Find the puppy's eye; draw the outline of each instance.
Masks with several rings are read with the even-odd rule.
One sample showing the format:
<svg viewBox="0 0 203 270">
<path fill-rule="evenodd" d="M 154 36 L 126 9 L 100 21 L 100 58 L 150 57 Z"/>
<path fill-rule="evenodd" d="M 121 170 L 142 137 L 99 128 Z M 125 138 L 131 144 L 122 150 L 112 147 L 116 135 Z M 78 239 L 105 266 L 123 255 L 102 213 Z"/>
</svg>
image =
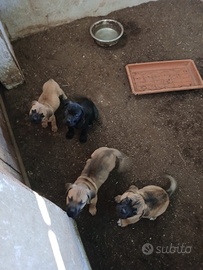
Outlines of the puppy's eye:
<svg viewBox="0 0 203 270">
<path fill-rule="evenodd" d="M 86 203 L 84 202 L 82 202 L 82 199 L 79 203 L 79 205 L 82 205 Z"/>
<path fill-rule="evenodd" d="M 129 203 L 133 200 L 131 199 L 127 197 L 126 196 L 125 201 L 127 203 Z"/>
<path fill-rule="evenodd" d="M 134 209 L 133 210 L 133 214 L 137 214 L 137 208 L 136 208 Z"/>
<path fill-rule="evenodd" d="M 73 201 L 73 196 L 70 198 L 69 196 L 68 198 L 70 202 Z"/>
<path fill-rule="evenodd" d="M 134 206 L 135 205 L 139 205 L 139 200 L 135 201 L 134 202 L 132 205 Z"/>
</svg>

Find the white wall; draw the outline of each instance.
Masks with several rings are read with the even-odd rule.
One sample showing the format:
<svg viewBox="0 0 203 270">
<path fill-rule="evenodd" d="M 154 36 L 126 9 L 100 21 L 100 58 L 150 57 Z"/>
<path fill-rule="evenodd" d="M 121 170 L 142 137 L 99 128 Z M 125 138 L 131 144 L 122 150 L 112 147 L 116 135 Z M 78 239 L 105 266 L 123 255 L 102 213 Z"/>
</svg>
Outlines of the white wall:
<svg viewBox="0 0 203 270">
<path fill-rule="evenodd" d="M 67 270 L 71 269 L 84 270 L 90 270 L 91 268 L 88 261 L 79 236 L 74 223 L 63 210 L 48 200 L 42 197 L 18 181 L 6 172 L 0 171 L 0 269 L 5 270 L 54 270 Z"/>
<path fill-rule="evenodd" d="M 4 26 L 0 20 L 0 60 L 1 58 L 0 65 L 0 80 L 3 85 L 8 89 L 11 89 L 24 82 L 24 77 L 14 53 L 13 49 L 10 43 L 9 38 L 6 31 L 5 30 Z"/>
<path fill-rule="evenodd" d="M 6 24 L 12 40 L 46 29 L 49 26 L 54 26 L 70 22 L 74 20 L 88 16 L 105 16 L 111 12 L 120 9 L 135 6 L 143 3 L 151 1 L 149 0 L 0 0 L 0 20 Z M 152 1 L 158 1 L 156 0 L 151 0 Z"/>
</svg>

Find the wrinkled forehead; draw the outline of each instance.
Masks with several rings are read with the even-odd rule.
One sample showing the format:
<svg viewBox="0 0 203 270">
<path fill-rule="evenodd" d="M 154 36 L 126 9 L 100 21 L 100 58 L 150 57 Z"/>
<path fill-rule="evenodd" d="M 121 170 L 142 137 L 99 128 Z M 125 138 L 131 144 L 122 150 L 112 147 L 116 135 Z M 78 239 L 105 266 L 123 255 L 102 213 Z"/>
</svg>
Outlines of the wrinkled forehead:
<svg viewBox="0 0 203 270">
<path fill-rule="evenodd" d="M 73 113 L 77 113 L 75 112 L 79 113 L 81 112 L 81 106 L 79 104 L 75 103 L 71 103 L 70 105 L 69 103 L 68 110 L 69 112 L 75 114 Z"/>
<path fill-rule="evenodd" d="M 35 113 L 37 109 L 36 105 L 33 105 L 30 110 L 30 114 L 31 114 Z"/>
<path fill-rule="evenodd" d="M 136 198 L 136 194 L 135 194 L 132 192 L 126 192 L 121 196 L 121 200 L 126 200 L 124 199 L 128 200 L 127 199 L 131 200 L 135 200 Z"/>
<path fill-rule="evenodd" d="M 46 112 L 46 107 L 45 109 L 43 105 L 42 107 L 37 105 L 36 103 L 35 105 L 33 105 L 30 111 L 30 114 L 35 114 L 33 113 L 38 114 L 39 114 L 43 113 L 45 116 Z"/>
<path fill-rule="evenodd" d="M 67 193 L 67 198 L 69 201 L 72 200 L 76 202 L 81 202 L 82 199 L 82 201 L 86 200 L 87 196 L 87 193 L 85 189 L 83 188 L 77 187 L 73 187 L 72 189 L 71 187 Z"/>
</svg>

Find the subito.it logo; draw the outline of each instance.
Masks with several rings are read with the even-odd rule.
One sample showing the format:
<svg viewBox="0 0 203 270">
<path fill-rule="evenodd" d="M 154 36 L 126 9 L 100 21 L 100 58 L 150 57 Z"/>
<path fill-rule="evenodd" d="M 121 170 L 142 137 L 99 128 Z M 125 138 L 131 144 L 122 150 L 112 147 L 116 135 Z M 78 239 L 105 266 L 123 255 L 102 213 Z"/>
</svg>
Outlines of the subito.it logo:
<svg viewBox="0 0 203 270">
<path fill-rule="evenodd" d="M 151 255 L 153 253 L 154 249 L 154 248 L 150 243 L 146 243 L 142 246 L 142 250 L 143 254 L 147 255 Z"/>
</svg>

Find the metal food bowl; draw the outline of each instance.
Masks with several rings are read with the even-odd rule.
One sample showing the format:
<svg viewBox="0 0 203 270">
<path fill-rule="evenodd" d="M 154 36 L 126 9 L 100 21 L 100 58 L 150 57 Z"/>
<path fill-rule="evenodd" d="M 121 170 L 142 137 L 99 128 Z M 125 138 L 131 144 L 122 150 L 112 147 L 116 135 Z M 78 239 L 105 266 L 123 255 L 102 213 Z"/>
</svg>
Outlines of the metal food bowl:
<svg viewBox="0 0 203 270">
<path fill-rule="evenodd" d="M 90 28 L 90 33 L 95 42 L 99 45 L 105 47 L 109 47 L 115 45 L 119 40 L 123 34 L 124 33 L 124 29 L 121 23 L 111 19 L 104 19 L 94 23 Z"/>
</svg>

